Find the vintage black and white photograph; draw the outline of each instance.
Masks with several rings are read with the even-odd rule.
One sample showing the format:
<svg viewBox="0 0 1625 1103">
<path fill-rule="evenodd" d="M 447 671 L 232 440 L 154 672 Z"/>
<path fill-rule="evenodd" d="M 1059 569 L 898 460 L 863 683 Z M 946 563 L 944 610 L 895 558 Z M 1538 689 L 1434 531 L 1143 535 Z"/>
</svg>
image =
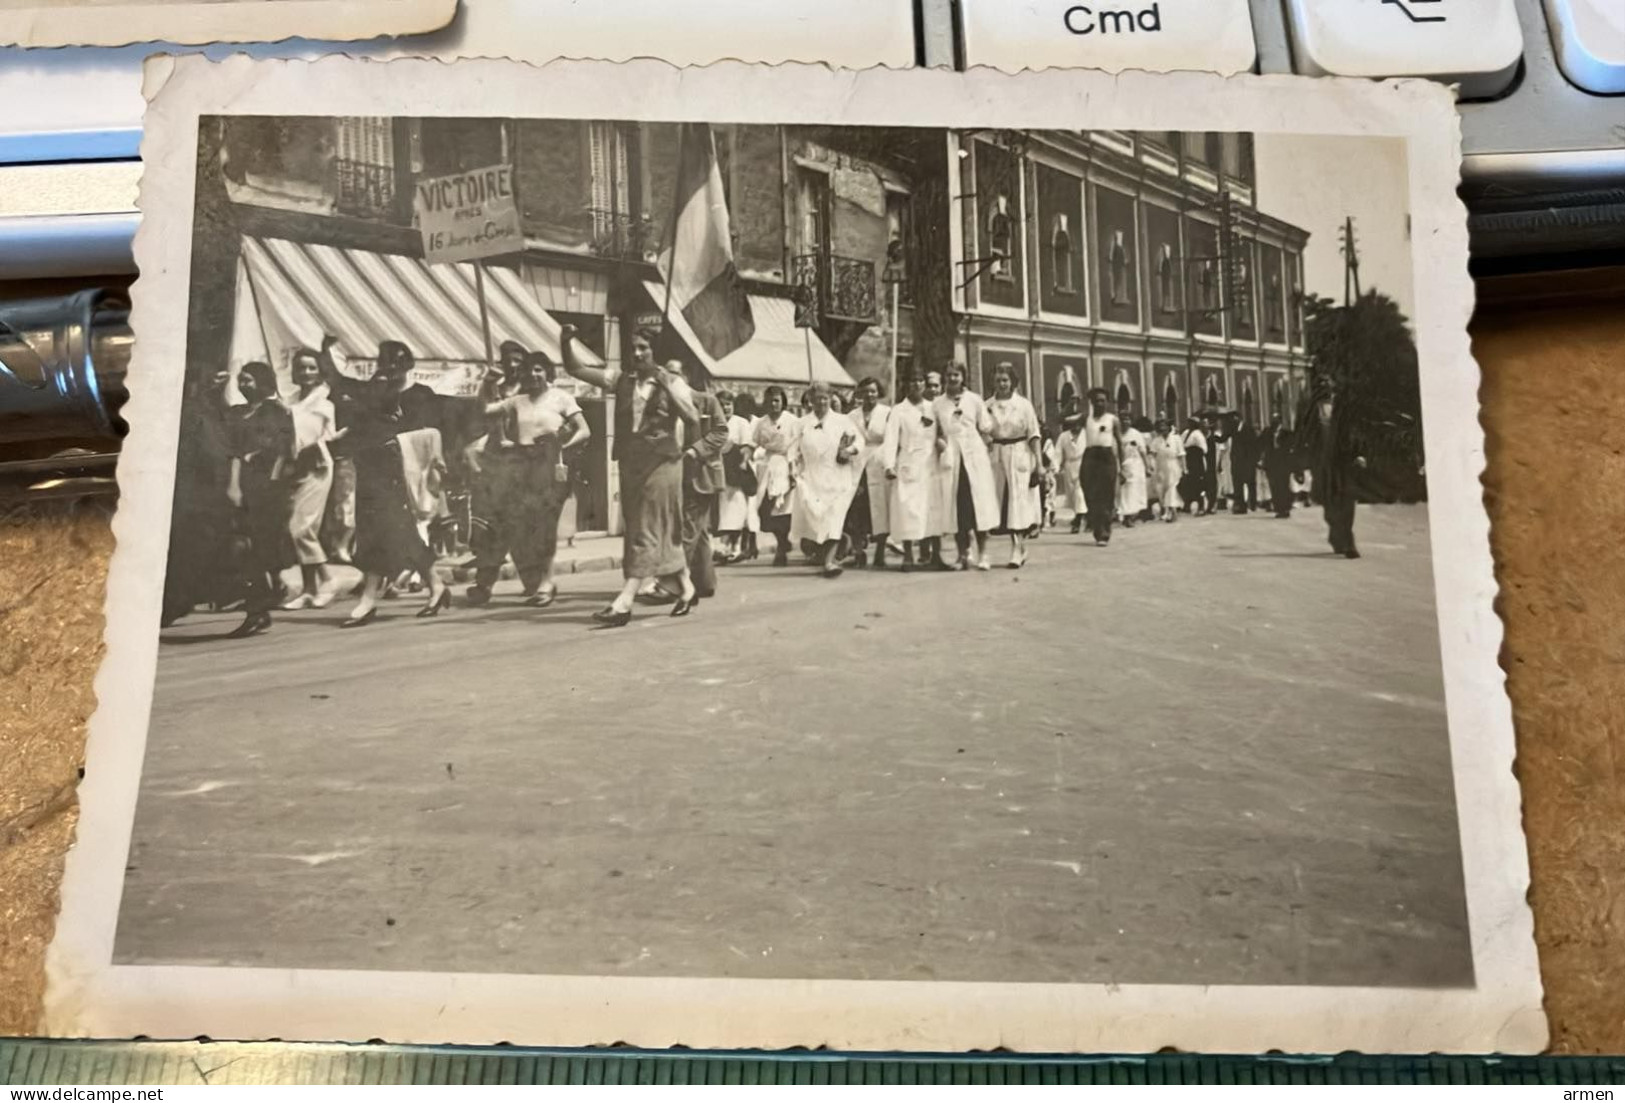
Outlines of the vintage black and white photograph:
<svg viewBox="0 0 1625 1103">
<path fill-rule="evenodd" d="M 113 967 L 1059 986 L 1176 986 L 1408 994 L 1429 1002 L 1487 987 L 1464 853 L 1462 793 L 1441 638 L 1435 418 L 1418 340 L 1427 285 L 1416 274 L 1415 156 L 1403 134 L 1009 125 L 967 113 L 966 125 L 708 116 L 309 113 L 198 112 L 173 229 L 189 266 L 177 303 L 138 298 L 137 326 L 173 318 L 171 478 L 143 533 L 151 702 L 110 947 Z M 1451 482 L 1445 512 L 1482 509 Z"/>
</svg>

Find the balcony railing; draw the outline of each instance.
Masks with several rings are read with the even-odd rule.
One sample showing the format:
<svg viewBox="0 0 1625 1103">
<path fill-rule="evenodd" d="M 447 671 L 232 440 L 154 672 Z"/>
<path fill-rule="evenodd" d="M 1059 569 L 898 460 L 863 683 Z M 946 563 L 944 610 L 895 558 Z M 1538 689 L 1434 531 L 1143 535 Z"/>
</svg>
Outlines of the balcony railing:
<svg viewBox="0 0 1625 1103">
<path fill-rule="evenodd" d="M 349 216 L 370 219 L 391 219 L 396 213 L 395 171 L 393 165 L 362 162 L 342 158 L 334 160 L 336 203 L 339 213 Z"/>
<path fill-rule="evenodd" d="M 589 208 L 592 229 L 591 250 L 596 255 L 619 260 L 645 261 L 654 259 L 660 249 L 659 230 L 647 217 L 635 217 L 628 212 Z"/>
<path fill-rule="evenodd" d="M 797 255 L 792 260 L 791 274 L 801 308 L 817 319 L 873 324 L 877 321 L 876 278 L 875 264 L 871 261 L 820 253 Z"/>
</svg>

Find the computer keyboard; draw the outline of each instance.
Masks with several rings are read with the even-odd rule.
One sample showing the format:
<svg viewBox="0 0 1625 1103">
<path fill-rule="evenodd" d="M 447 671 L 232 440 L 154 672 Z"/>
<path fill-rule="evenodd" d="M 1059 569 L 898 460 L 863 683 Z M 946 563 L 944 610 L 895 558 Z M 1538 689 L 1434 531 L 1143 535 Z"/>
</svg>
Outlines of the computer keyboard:
<svg viewBox="0 0 1625 1103">
<path fill-rule="evenodd" d="M 311 56 L 332 50 L 372 56 L 519 56 L 536 62 L 558 56 L 660 56 L 680 64 L 726 59 L 819 61 L 842 66 L 991 66 L 1008 69 L 1057 67 L 1431 77 L 1461 85 L 1465 197 L 1494 209 L 1498 236 L 1475 238 L 1475 253 L 1539 251 L 1541 232 L 1566 248 L 1625 229 L 1625 0 L 775 0 L 694 0 L 681 6 L 665 0 L 464 0 L 458 21 L 443 32 L 421 38 L 344 46 L 297 42 L 251 47 L 258 56 Z M 22 106 L 0 114 L 0 279 L 128 272 L 138 165 L 141 62 L 156 46 L 104 50 L 0 51 L 0 103 Z M 1551 231 L 1552 211 L 1584 207 L 1588 222 L 1566 234 Z M 1546 222 L 1517 220 L 1522 208 L 1541 212 Z M 213 46 L 204 52 L 222 57 L 241 48 Z"/>
</svg>

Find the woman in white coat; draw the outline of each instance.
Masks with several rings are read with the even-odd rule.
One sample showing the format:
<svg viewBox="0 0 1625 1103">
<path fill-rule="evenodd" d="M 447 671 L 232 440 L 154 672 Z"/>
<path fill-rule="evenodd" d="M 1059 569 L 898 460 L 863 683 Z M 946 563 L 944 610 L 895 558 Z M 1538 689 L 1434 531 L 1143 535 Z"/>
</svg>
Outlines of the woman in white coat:
<svg viewBox="0 0 1625 1103">
<path fill-rule="evenodd" d="M 1071 511 L 1070 531 L 1075 534 L 1080 532 L 1086 510 L 1080 474 L 1084 447 L 1084 419 L 1072 411 L 1063 421 L 1063 427 L 1055 441 L 1056 461 L 1057 496 L 1061 506 Z"/>
<path fill-rule="evenodd" d="M 790 460 L 801 419 L 788 410 L 786 393 L 775 384 L 765 390 L 766 412 L 754 427 L 753 439 L 761 465 L 758 484 L 760 531 L 772 533 L 777 541 L 773 566 L 787 567 L 789 549 L 792 545 L 789 537 L 794 481 Z"/>
<path fill-rule="evenodd" d="M 796 473 L 796 490 L 790 536 L 792 543 L 809 542 L 818 546 L 817 563 L 824 577 L 835 577 L 842 573 L 837 550 L 851 502 L 856 489 L 859 470 L 852 461 L 858 455 L 857 430 L 851 419 L 833 408 L 832 393 L 827 384 L 819 383 L 811 390 L 811 412 L 803 418 L 792 455 L 792 465 Z"/>
<path fill-rule="evenodd" d="M 933 403 L 948 441 L 946 502 L 951 506 L 949 531 L 954 532 L 959 556 L 954 569 L 965 570 L 973 566 L 986 571 L 986 545 L 988 532 L 999 522 L 999 501 L 986 440 L 990 428 L 983 398 L 966 387 L 967 372 L 963 363 L 949 363 L 944 373 L 945 392 Z M 975 559 L 971 558 L 971 536 L 975 536 Z"/>
<path fill-rule="evenodd" d="M 881 388 L 877 379 L 865 378 L 857 388 L 857 402 L 848 415 L 856 427 L 858 454 L 854 461 L 858 477 L 858 487 L 848 519 L 847 532 L 851 538 L 855 564 L 860 567 L 867 566 L 867 545 L 874 544 L 874 567 L 884 569 L 890 522 L 890 488 L 886 479 L 883 447 L 890 407 L 881 402 Z"/>
<path fill-rule="evenodd" d="M 935 519 L 936 474 L 940 455 L 948 447 L 932 405 L 925 397 L 925 378 L 917 373 L 907 380 L 904 400 L 892 408 L 887 424 L 882 453 L 885 478 L 890 488 L 889 519 L 891 537 L 901 542 L 903 547 L 902 571 L 913 570 L 915 542 L 922 544 L 921 563 L 925 563 L 931 541 L 940 538 Z"/>
<path fill-rule="evenodd" d="M 1000 503 L 1000 519 L 992 532 L 1009 535 L 1012 546 L 1008 567 L 1018 569 L 1026 562 L 1026 535 L 1041 521 L 1041 429 L 1032 403 L 1015 391 L 1015 371 L 1009 364 L 1000 364 L 996 370 L 994 380 L 995 394 L 986 407 L 992 441 L 990 457 L 996 492 Z"/>
<path fill-rule="evenodd" d="M 1117 513 L 1125 527 L 1132 527 L 1148 509 L 1149 443 L 1145 431 L 1151 427 L 1124 416 L 1122 438 L 1123 459 L 1116 501 Z"/>
<path fill-rule="evenodd" d="M 725 485 L 718 497 L 716 529 L 722 540 L 722 561 L 733 564 L 742 557 L 747 536 L 759 529 L 759 518 L 752 506 L 756 488 L 753 429 L 751 414 L 754 408 L 749 394 L 737 396 L 721 390 L 716 396 L 727 421 L 728 441 L 723 457 Z"/>
</svg>

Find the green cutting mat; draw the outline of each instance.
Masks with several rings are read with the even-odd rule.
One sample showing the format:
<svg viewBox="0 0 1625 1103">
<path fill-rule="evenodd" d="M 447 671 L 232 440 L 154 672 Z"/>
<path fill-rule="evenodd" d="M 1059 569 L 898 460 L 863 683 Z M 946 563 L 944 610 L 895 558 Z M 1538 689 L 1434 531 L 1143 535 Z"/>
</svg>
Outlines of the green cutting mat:
<svg viewBox="0 0 1625 1103">
<path fill-rule="evenodd" d="M 1136 1084 L 1143 1083 L 1332 1084 L 1625 1084 L 1625 1058 L 1376 1056 L 1346 1055 L 1318 1057 L 1252 1056 L 1067 1056 L 850 1054 L 796 1051 L 783 1053 L 552 1049 L 207 1042 L 0 1040 L 0 1084 L 626 1084 L 630 1083 L 749 1084 Z"/>
</svg>

